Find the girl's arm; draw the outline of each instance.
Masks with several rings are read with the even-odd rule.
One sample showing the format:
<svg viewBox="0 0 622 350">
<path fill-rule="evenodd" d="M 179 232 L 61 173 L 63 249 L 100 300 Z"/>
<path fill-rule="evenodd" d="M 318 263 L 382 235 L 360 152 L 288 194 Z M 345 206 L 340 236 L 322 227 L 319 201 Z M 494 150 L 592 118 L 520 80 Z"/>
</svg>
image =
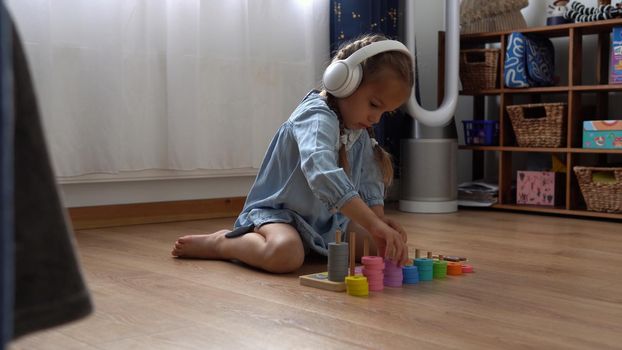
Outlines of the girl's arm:
<svg viewBox="0 0 622 350">
<path fill-rule="evenodd" d="M 372 209 L 366 205 L 360 197 L 354 197 L 341 207 L 340 211 L 352 220 L 367 230 L 375 241 L 380 252 L 385 251 L 385 257 L 400 264 L 405 264 L 408 259 L 408 251 L 404 237 L 400 232 L 390 226 L 385 220 L 382 214 L 382 218 L 376 214 L 379 213 L 383 214 L 384 210 L 380 209 L 376 206 Z"/>
<path fill-rule="evenodd" d="M 384 219 L 384 206 L 378 205 L 377 206 L 373 206 L 369 208 L 377 215 L 375 216 L 377 216 L 382 219 L 383 217 Z"/>
</svg>

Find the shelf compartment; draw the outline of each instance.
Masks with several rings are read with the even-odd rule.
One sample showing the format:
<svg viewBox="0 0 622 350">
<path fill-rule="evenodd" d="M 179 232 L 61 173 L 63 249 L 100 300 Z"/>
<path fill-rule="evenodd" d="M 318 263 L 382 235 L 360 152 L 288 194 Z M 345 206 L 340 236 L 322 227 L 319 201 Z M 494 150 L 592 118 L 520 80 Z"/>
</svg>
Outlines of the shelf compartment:
<svg viewBox="0 0 622 350">
<path fill-rule="evenodd" d="M 621 154 L 622 151 L 614 149 L 597 149 L 577 148 L 569 148 L 568 151 L 569 153 L 573 153 L 594 154 Z"/>
<path fill-rule="evenodd" d="M 556 48 L 556 57 L 568 57 L 556 68 L 556 75 L 561 75 L 561 80 L 554 86 L 511 89 L 503 86 L 503 64 L 507 39 L 512 30 L 492 33 L 461 34 L 461 47 L 484 47 L 491 44 L 502 49 L 499 70 L 499 88 L 461 94 L 465 96 L 473 96 L 473 119 L 499 119 L 500 131 L 500 146 L 462 145 L 458 149 L 472 151 L 473 178 L 494 175 L 498 177 L 499 193 L 499 203 L 491 207 L 491 210 L 504 210 L 617 220 L 622 221 L 622 213 L 607 213 L 588 211 L 581 194 L 578 182 L 572 169 L 575 165 L 596 166 L 620 164 L 622 160 L 622 150 L 582 149 L 582 121 L 587 120 L 620 119 L 618 112 L 608 107 L 613 106 L 619 107 L 622 84 L 608 84 L 609 37 L 613 26 L 622 26 L 622 18 L 604 21 L 524 28 L 515 31 L 536 34 L 550 38 L 556 43 L 564 42 Z M 566 135 L 567 142 L 556 148 L 518 147 L 506 109 L 507 105 L 539 103 L 544 102 L 566 102 L 568 107 Z M 516 204 L 516 170 L 547 169 L 548 155 L 556 155 L 558 160 L 553 168 L 558 172 L 566 171 L 563 177 L 565 202 L 553 207 L 522 205 Z M 439 37 L 439 63 L 444 61 L 444 32 Z M 486 107 L 491 98 L 498 100 L 498 112 Z M 439 105 L 443 96 L 443 83 L 437 85 Z M 444 71 L 439 68 L 439 81 L 443 81 Z M 596 48 L 592 49 L 592 40 L 596 40 Z M 593 55 L 595 63 L 591 63 Z"/>
<path fill-rule="evenodd" d="M 570 90 L 580 92 L 609 92 L 622 91 L 622 84 L 604 84 L 602 85 L 592 85 L 572 86 L 571 85 Z"/>
<path fill-rule="evenodd" d="M 527 148 L 519 147 L 497 146 L 487 146 L 465 145 L 459 145 L 459 150 L 492 151 L 522 152 L 543 153 L 571 153 L 594 154 L 619 154 L 622 152 L 620 150 L 610 149 L 595 149 L 573 148 Z"/>
<path fill-rule="evenodd" d="M 495 204 L 491 208 L 500 209 L 522 211 L 540 213 L 568 215 L 587 217 L 603 218 L 612 219 L 621 219 L 621 215 L 612 213 L 605 213 L 583 210 L 570 210 L 561 208 L 553 207 L 532 206 L 512 204 Z"/>
<path fill-rule="evenodd" d="M 494 88 L 496 89 L 487 89 L 474 92 L 475 91 L 460 91 L 459 94 L 463 96 L 478 96 L 485 95 L 489 96 L 494 95 L 498 95 L 500 94 L 502 90 L 498 88 Z"/>
<path fill-rule="evenodd" d="M 506 94 L 518 94 L 541 93 L 564 93 L 569 90 L 569 86 L 549 86 L 545 87 L 541 87 L 519 88 L 511 88 L 503 87 L 500 91 Z"/>
<path fill-rule="evenodd" d="M 471 42 L 498 42 L 498 37 L 500 36 L 509 34 L 514 31 L 518 31 L 522 33 L 535 33 L 542 34 L 548 37 L 568 37 L 570 29 L 573 29 L 577 31 L 582 35 L 588 35 L 597 34 L 610 31 L 615 26 L 622 26 L 622 19 L 610 19 L 612 20 L 607 20 L 591 22 L 575 23 L 550 26 L 531 27 L 520 29 L 495 32 L 483 33 L 461 34 L 461 40 Z"/>
</svg>

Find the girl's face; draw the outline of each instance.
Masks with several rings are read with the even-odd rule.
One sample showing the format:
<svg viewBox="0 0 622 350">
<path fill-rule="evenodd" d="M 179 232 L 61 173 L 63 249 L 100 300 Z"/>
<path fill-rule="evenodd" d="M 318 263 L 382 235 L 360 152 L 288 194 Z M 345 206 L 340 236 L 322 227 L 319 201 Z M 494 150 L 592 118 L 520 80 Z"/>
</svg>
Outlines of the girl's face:
<svg viewBox="0 0 622 350">
<path fill-rule="evenodd" d="M 349 129 L 365 129 L 370 127 L 374 124 L 378 123 L 383 113 L 392 111 L 398 108 L 405 103 L 410 96 L 411 90 L 407 84 L 400 79 L 391 71 L 377 73 L 375 78 L 371 78 L 367 80 L 351 95 L 337 100 L 337 105 L 342 116 L 345 127 Z"/>
</svg>

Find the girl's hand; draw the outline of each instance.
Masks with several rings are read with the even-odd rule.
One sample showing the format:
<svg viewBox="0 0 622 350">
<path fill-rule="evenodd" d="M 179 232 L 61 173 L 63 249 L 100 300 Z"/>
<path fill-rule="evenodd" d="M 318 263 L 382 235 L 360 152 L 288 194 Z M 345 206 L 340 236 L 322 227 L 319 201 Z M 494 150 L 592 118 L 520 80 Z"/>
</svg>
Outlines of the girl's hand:
<svg viewBox="0 0 622 350">
<path fill-rule="evenodd" d="M 374 240 L 378 248 L 380 254 L 384 255 L 385 259 L 391 260 L 400 266 L 406 264 L 408 260 L 408 250 L 405 239 L 406 235 L 400 225 L 389 219 L 392 223 L 402 230 L 402 232 L 398 231 L 385 222 L 385 219 L 382 220 L 378 219 L 368 229 Z"/>
<path fill-rule="evenodd" d="M 401 225 L 395 221 L 391 219 L 386 217 L 382 217 L 382 220 L 392 228 L 397 231 L 398 231 L 402 238 L 404 243 L 408 242 L 407 241 L 407 235 L 405 231 Z"/>
<path fill-rule="evenodd" d="M 374 240 L 378 249 L 379 253 L 387 259 L 392 260 L 400 266 L 406 264 L 408 260 L 408 250 L 406 244 L 406 233 L 400 225 L 393 221 L 384 217 L 382 209 L 377 207 L 373 210 L 364 203 L 360 197 L 354 197 L 341 207 L 341 212 L 368 231 Z"/>
</svg>

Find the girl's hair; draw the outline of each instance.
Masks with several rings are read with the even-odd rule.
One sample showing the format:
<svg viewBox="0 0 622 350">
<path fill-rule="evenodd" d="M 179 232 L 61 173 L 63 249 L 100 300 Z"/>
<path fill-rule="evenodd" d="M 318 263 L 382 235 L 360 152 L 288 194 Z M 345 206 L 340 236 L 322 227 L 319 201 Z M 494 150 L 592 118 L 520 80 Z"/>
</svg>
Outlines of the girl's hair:
<svg viewBox="0 0 622 350">
<path fill-rule="evenodd" d="M 389 51 L 380 53 L 368 58 L 361 63 L 363 75 L 361 85 L 368 79 L 372 78 L 383 69 L 389 68 L 393 70 L 401 80 L 407 83 L 411 89 L 414 84 L 414 79 L 412 58 L 408 54 L 398 51 Z M 334 56 L 333 61 L 345 59 L 359 49 L 372 43 L 388 39 L 382 35 L 376 34 L 369 34 L 360 37 L 352 41 L 342 44 Z M 391 155 L 384 150 L 381 146 L 374 142 L 374 152 L 375 158 L 382 172 L 385 190 L 391 185 L 394 173 Z M 337 106 L 336 98 L 327 92 L 327 102 L 330 108 L 336 113 L 339 118 L 340 124 L 340 136 L 343 135 L 344 129 L 343 120 Z M 350 170 L 345 145 L 341 144 L 339 151 L 339 165 L 350 175 Z M 375 141 L 375 137 L 373 128 L 368 128 L 367 131 L 371 139 Z"/>
</svg>

